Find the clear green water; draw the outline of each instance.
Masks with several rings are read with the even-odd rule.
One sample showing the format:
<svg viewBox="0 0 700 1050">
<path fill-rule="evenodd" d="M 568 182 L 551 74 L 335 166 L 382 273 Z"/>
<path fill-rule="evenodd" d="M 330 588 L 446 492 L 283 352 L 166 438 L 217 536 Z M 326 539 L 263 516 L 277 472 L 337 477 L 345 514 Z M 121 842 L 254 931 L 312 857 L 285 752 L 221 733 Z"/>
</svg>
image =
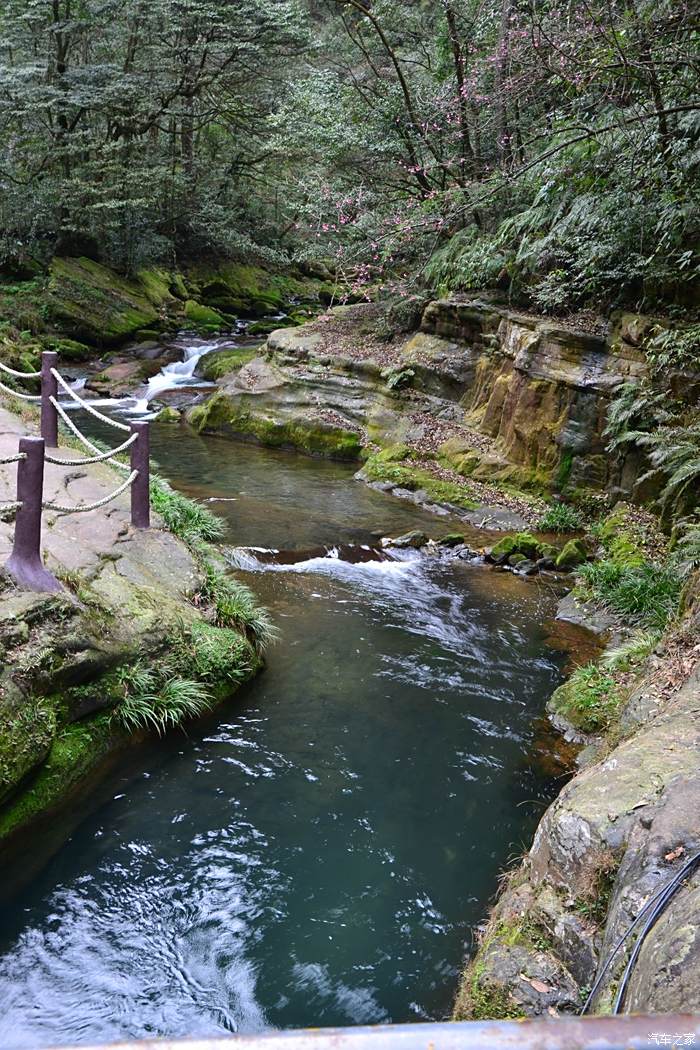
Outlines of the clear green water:
<svg viewBox="0 0 700 1050">
<path fill-rule="evenodd" d="M 465 951 L 494 891 L 497 873 L 526 844 L 553 788 L 532 759 L 533 736 L 546 698 L 562 678 L 562 656 L 547 647 L 543 623 L 553 612 L 554 597 L 546 587 L 472 565 L 415 558 L 402 563 L 353 565 L 324 558 L 282 570 L 242 574 L 270 607 L 283 632 L 263 674 L 199 727 L 167 740 L 142 758 L 140 769 L 115 779 L 112 799 L 88 817 L 30 887 L 0 913 L 0 1044 L 5 1050 L 158 1035 L 180 1036 L 287 1027 L 443 1018 L 448 1013 Z M 154 452 L 174 484 L 201 497 L 236 497 L 236 502 L 213 504 L 230 522 L 229 543 L 285 548 L 369 542 L 373 531 L 395 535 L 415 526 L 448 531 L 450 526 L 350 480 L 348 467 L 162 429 L 154 434 Z"/>
</svg>

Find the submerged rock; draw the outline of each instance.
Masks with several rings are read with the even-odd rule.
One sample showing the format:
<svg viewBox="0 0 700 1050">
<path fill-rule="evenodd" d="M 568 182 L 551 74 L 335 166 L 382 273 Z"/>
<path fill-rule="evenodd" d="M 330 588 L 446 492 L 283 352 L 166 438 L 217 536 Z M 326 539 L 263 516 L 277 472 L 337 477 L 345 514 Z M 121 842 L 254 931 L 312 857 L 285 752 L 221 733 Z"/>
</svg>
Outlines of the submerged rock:
<svg viewBox="0 0 700 1050">
<path fill-rule="evenodd" d="M 418 530 L 414 530 L 410 532 L 390 540 L 388 545 L 399 549 L 406 548 L 418 549 L 428 544 L 429 540 L 426 534 Z"/>
</svg>

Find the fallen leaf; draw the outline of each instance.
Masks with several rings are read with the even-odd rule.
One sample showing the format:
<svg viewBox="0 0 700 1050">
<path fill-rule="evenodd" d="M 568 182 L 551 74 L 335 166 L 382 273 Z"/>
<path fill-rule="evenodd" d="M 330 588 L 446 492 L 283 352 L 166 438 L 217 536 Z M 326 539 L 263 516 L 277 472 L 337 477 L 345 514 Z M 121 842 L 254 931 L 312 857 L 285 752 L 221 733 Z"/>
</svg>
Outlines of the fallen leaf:
<svg viewBox="0 0 700 1050">
<path fill-rule="evenodd" d="M 530 977 L 521 972 L 519 975 L 521 979 L 527 983 L 536 991 L 541 994 L 545 994 L 553 990 L 552 987 L 538 979 Z"/>
</svg>

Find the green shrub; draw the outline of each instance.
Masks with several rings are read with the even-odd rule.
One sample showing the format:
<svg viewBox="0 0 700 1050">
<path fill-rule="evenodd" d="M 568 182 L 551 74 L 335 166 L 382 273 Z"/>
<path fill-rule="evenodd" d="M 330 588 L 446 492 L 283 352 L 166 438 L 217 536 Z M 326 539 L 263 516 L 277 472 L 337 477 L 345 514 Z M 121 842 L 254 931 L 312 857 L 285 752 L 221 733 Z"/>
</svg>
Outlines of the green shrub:
<svg viewBox="0 0 700 1050">
<path fill-rule="evenodd" d="M 682 581 L 677 571 L 672 567 L 660 566 L 650 562 L 631 566 L 618 564 L 608 559 L 584 565 L 578 570 L 579 590 L 586 597 L 593 598 L 611 610 L 627 617 L 630 622 L 641 626 L 662 629 L 678 609 Z"/>
<path fill-rule="evenodd" d="M 556 503 L 551 505 L 537 523 L 537 531 L 563 533 L 577 531 L 583 528 L 583 518 L 579 511 L 569 504 L 561 503 Z"/>
<path fill-rule="evenodd" d="M 236 628 L 245 632 L 259 653 L 276 639 L 278 633 L 267 610 L 258 606 L 253 592 L 243 584 L 222 572 L 209 562 L 202 564 L 205 580 L 201 596 L 214 606 L 217 626 Z"/>
</svg>

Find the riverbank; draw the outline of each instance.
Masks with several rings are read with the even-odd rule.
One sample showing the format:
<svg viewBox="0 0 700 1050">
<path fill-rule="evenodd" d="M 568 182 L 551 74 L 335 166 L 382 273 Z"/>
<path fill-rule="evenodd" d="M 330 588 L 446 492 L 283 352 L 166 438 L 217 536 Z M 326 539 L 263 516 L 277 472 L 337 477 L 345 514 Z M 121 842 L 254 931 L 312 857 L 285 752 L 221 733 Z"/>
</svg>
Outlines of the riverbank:
<svg viewBox="0 0 700 1050">
<path fill-rule="evenodd" d="M 225 700 L 261 668 L 261 650 L 270 627 L 248 591 L 223 573 L 213 549 L 204 542 L 217 534 L 219 524 L 213 516 L 156 480 L 152 483 L 153 527 L 145 532 L 131 528 L 128 495 L 119 496 L 104 509 L 88 514 L 44 513 L 42 543 L 45 565 L 62 584 L 62 593 L 49 595 L 24 591 L 3 573 L 0 606 L 3 654 L 0 747 L 0 844 L 6 857 L 20 837 L 34 834 L 36 823 L 47 825 L 74 799 L 77 790 L 117 755 L 154 731 L 163 732 Z M 106 463 L 71 469 L 46 464 L 45 498 L 60 504 L 79 505 L 101 499 L 121 483 L 123 477 Z M 5 456 L 15 453 L 19 436 L 36 431 L 30 412 L 22 417 L 0 408 L 0 449 Z M 14 525 L 10 519 L 0 522 L 0 556 L 4 562 L 10 554 Z M 14 466 L 0 467 L 0 497 L 14 499 Z M 81 459 L 81 454 L 68 448 L 66 458 Z"/>
<path fill-rule="evenodd" d="M 680 582 L 666 562 L 664 537 L 654 528 L 650 515 L 620 506 L 599 530 L 601 560 L 580 577 L 573 594 L 560 602 L 560 618 L 590 627 L 609 642 L 601 658 L 577 669 L 549 701 L 548 708 L 555 725 L 579 746 L 578 771 L 544 814 L 527 855 L 504 878 L 498 900 L 480 934 L 462 979 L 454 1010 L 455 1019 L 531 1016 L 578 1012 L 597 979 L 591 1012 L 610 1013 L 634 940 L 612 957 L 613 948 L 651 897 L 670 881 L 700 847 L 700 779 L 697 760 L 700 746 L 700 608 L 697 574 L 688 578 L 679 603 Z M 625 990 L 622 1012 L 667 1012 L 700 1009 L 700 872 L 691 872 L 646 939 Z M 638 587 L 637 612 L 621 615 L 635 579 Z M 622 581 L 626 572 L 629 583 L 601 584 L 603 578 Z M 639 590 L 642 579 L 655 593 Z"/>
</svg>

